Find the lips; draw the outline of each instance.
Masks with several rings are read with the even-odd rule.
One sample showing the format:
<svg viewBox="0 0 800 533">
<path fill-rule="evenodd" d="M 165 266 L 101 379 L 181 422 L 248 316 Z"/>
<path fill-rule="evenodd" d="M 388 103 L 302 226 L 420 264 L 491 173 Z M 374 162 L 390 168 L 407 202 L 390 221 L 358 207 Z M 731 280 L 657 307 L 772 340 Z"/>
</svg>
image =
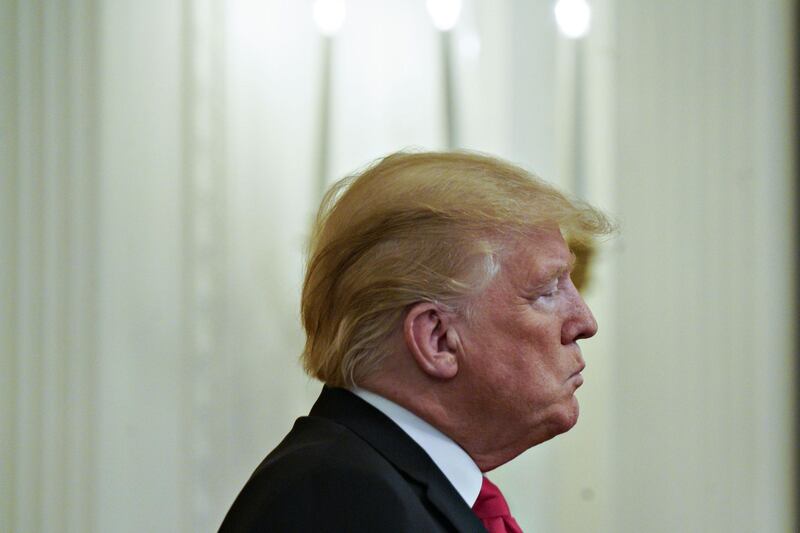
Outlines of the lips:
<svg viewBox="0 0 800 533">
<path fill-rule="evenodd" d="M 585 368 L 586 364 L 582 362 L 580 366 L 577 371 L 576 371 L 569 377 L 567 381 L 575 381 L 578 388 L 583 382 L 583 377 L 581 373 Z"/>
</svg>

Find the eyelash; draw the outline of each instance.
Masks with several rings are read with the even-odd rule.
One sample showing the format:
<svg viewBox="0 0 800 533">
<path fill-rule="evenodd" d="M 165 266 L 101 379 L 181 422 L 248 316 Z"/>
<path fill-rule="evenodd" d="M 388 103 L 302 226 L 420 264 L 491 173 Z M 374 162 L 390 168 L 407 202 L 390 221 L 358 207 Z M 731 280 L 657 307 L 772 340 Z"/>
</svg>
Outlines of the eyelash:
<svg viewBox="0 0 800 533">
<path fill-rule="evenodd" d="M 539 297 L 550 298 L 555 297 L 559 293 L 561 289 L 562 281 L 561 277 L 553 281 L 555 282 L 555 287 L 551 290 L 540 294 Z"/>
<path fill-rule="evenodd" d="M 557 285 L 554 289 L 547 292 L 541 294 L 540 297 L 551 298 L 555 296 L 559 293 L 560 289 Z"/>
</svg>

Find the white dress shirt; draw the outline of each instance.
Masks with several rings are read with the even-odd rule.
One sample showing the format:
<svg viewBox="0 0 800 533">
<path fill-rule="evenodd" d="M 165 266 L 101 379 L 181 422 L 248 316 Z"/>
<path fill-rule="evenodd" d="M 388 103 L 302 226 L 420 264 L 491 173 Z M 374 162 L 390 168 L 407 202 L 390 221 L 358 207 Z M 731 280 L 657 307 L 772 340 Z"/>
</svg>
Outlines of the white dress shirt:
<svg viewBox="0 0 800 533">
<path fill-rule="evenodd" d="M 355 387 L 352 392 L 386 415 L 406 433 L 427 453 L 465 501 L 471 508 L 478 497 L 483 481 L 482 474 L 478 467 L 471 458 L 458 444 L 431 425 L 403 407 L 381 396 L 366 390 Z"/>
</svg>

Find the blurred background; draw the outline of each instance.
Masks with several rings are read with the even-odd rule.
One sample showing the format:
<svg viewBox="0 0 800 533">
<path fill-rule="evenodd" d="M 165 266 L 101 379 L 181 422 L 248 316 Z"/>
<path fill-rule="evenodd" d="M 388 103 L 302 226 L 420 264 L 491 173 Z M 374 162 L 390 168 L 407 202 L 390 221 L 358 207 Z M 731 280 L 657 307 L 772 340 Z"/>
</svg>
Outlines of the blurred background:
<svg viewBox="0 0 800 533">
<path fill-rule="evenodd" d="M 407 147 L 475 149 L 507 158 L 608 211 L 620 224 L 621 236 L 598 246 L 585 294 L 600 323 L 600 335 L 584 343 L 586 384 L 580 389 L 581 421 L 574 430 L 528 452 L 490 475 L 502 487 L 523 529 L 541 532 L 795 532 L 796 294 L 795 63 L 796 7 L 791 0 L 319 0 L 1 0 L 0 19 L 0 532 L 214 531 L 251 471 L 313 402 L 321 386 L 303 375 L 298 360 L 304 338 L 298 321 L 305 239 L 321 192 L 329 183 L 385 154 Z"/>
</svg>

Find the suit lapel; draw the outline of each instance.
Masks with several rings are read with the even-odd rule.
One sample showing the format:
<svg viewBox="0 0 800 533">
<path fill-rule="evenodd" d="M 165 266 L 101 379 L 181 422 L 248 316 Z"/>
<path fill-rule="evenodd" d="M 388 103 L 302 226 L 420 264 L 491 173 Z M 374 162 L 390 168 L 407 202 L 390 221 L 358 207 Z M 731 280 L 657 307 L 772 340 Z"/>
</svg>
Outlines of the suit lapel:
<svg viewBox="0 0 800 533">
<path fill-rule="evenodd" d="M 318 416 L 331 419 L 347 427 L 362 438 L 399 470 L 425 487 L 427 498 L 453 525 L 460 532 L 486 532 L 481 523 L 460 495 L 423 449 L 389 418 L 369 404 L 347 390 L 325 386 L 321 395 L 311 410 L 310 416 Z"/>
</svg>

